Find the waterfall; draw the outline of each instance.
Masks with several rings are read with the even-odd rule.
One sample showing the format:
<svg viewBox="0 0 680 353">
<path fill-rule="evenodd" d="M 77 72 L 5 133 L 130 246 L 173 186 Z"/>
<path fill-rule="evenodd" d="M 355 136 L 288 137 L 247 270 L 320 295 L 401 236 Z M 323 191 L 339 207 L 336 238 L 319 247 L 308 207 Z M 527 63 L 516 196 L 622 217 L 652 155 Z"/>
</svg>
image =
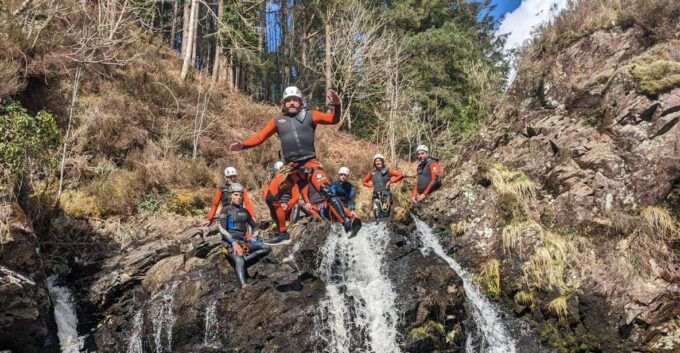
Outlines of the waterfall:
<svg viewBox="0 0 680 353">
<path fill-rule="evenodd" d="M 219 322 L 217 318 L 217 300 L 215 300 L 207 307 L 205 316 L 204 329 L 204 338 L 203 345 L 207 347 L 216 348 L 221 348 L 221 343 L 219 339 L 219 333 L 220 329 Z"/>
<path fill-rule="evenodd" d="M 494 353 L 511 353 L 516 352 L 515 344 L 515 340 L 508 334 L 495 309 L 492 305 L 480 292 L 475 286 L 472 281 L 472 276 L 464 269 L 451 257 L 446 254 L 435 235 L 431 231 L 430 227 L 414 215 L 412 215 L 424 246 L 430 249 L 447 263 L 462 280 L 464 289 L 476 328 L 476 332 L 468 336 L 466 343 L 466 352 L 471 353 L 475 352 Z"/>
<path fill-rule="evenodd" d="M 130 340 L 128 342 L 128 347 L 126 353 L 144 353 L 142 340 L 143 318 L 143 309 L 140 309 L 135 315 L 133 322 L 133 327 L 132 332 L 130 336 Z"/>
<path fill-rule="evenodd" d="M 54 316 L 57 327 L 57 335 L 59 339 L 61 353 L 79 353 L 83 349 L 84 341 L 84 337 L 78 336 L 77 327 L 78 322 L 75 310 L 72 294 L 68 288 L 56 285 L 57 276 L 55 275 L 48 278 L 47 283 L 49 294 L 54 306 Z"/>
<path fill-rule="evenodd" d="M 153 323 L 154 327 L 154 334 L 155 352 L 157 353 L 172 352 L 172 337 L 173 329 L 176 319 L 174 312 L 174 294 L 177 286 L 177 282 L 173 282 L 170 286 L 167 286 L 150 300 L 154 303 L 153 308 L 155 312 L 152 316 L 154 319 Z"/>
<path fill-rule="evenodd" d="M 326 298 L 322 301 L 317 317 L 325 332 L 319 334 L 327 343 L 326 351 L 330 353 L 347 353 L 356 351 L 381 353 L 386 352 L 392 353 L 400 351 L 397 341 L 397 333 L 396 326 L 398 317 L 394 304 L 396 296 L 390 281 L 384 272 L 382 261 L 390 235 L 384 224 L 378 225 L 365 225 L 356 238 L 348 239 L 341 227 L 333 224 L 332 231 L 322 249 L 323 258 L 319 270 L 320 276 L 326 284 Z"/>
</svg>

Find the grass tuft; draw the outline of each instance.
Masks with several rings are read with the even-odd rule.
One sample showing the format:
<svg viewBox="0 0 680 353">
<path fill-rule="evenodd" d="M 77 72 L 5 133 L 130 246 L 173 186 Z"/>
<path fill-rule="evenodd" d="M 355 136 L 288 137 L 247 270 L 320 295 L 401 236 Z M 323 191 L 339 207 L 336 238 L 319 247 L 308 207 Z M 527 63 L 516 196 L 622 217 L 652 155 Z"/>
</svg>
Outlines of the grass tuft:
<svg viewBox="0 0 680 353">
<path fill-rule="evenodd" d="M 568 308 L 567 304 L 568 296 L 562 295 L 555 298 L 549 302 L 547 307 L 549 311 L 556 315 L 561 323 L 566 324 L 568 315 Z"/>
<path fill-rule="evenodd" d="M 500 293 L 501 289 L 500 282 L 500 263 L 498 259 L 490 259 L 483 264 L 482 269 L 480 273 L 477 277 L 477 281 L 484 292 L 488 295 L 492 297 L 497 297 Z"/>
<path fill-rule="evenodd" d="M 543 231 L 543 227 L 533 220 L 523 221 L 514 220 L 514 221 L 504 227 L 501 236 L 501 240 L 505 254 L 512 250 L 517 249 L 521 255 L 522 252 L 522 244 L 525 237 L 532 234 L 536 234 L 540 237 L 542 237 Z"/>
<path fill-rule="evenodd" d="M 534 296 L 532 291 L 528 290 L 523 290 L 521 291 L 516 293 L 514 297 L 514 302 L 519 305 L 526 306 L 532 305 L 534 301 Z"/>
<path fill-rule="evenodd" d="M 568 245 L 563 236 L 546 230 L 540 244 L 535 247 L 533 253 L 527 262 L 524 263 L 523 270 L 527 283 L 534 287 L 545 288 L 552 290 L 559 289 L 566 289 L 565 275 L 567 263 L 567 251 Z"/>
</svg>

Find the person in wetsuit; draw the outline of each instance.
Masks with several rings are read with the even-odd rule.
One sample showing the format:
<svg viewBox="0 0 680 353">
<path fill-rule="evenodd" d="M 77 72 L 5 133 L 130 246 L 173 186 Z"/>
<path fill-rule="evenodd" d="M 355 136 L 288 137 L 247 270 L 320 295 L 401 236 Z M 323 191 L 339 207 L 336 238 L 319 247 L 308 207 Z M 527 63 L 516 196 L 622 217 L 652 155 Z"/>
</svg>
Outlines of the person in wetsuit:
<svg viewBox="0 0 680 353">
<path fill-rule="evenodd" d="M 288 190 L 282 190 L 276 197 L 284 211 L 287 219 L 291 224 L 296 222 L 299 212 L 299 207 L 298 203 L 299 199 L 299 187 L 295 185 Z M 271 182 L 264 185 L 263 192 L 265 200 L 269 197 L 273 197 L 270 192 Z M 277 161 L 274 165 L 274 171 L 279 172 L 284 164 L 282 161 Z M 276 215 L 272 212 L 272 219 L 276 220 Z"/>
<path fill-rule="evenodd" d="M 294 185 L 302 186 L 306 183 L 310 184 L 328 202 L 330 211 L 343 225 L 345 231 L 356 234 L 361 226 L 360 219 L 347 216 L 340 200 L 333 192 L 330 186 L 330 182 L 316 157 L 315 142 L 315 131 L 318 124 L 334 125 L 340 121 L 340 99 L 335 91 L 329 90 L 327 94 L 327 99 L 330 103 L 330 113 L 324 113 L 317 111 L 309 111 L 303 105 L 302 94 L 298 88 L 292 86 L 285 89 L 282 100 L 282 113 L 270 119 L 262 130 L 242 141 L 236 141 L 230 144 L 230 151 L 238 151 L 255 147 L 261 144 L 275 133 L 279 136 L 283 156 L 285 164 L 275 176 L 270 184 L 269 191 L 266 201 L 277 225 L 278 233 L 269 243 L 274 244 L 291 239 L 287 232 L 286 215 L 282 205 L 278 198 L 279 193 L 289 189 Z"/>
<path fill-rule="evenodd" d="M 348 167 L 341 167 L 338 172 L 338 179 L 333 182 L 331 186 L 332 189 L 340 199 L 344 207 L 345 207 L 351 211 L 354 216 L 355 212 L 355 198 L 356 190 L 352 183 L 348 181 L 350 171 Z"/>
<path fill-rule="evenodd" d="M 373 192 L 372 196 L 374 215 L 376 220 L 381 219 L 381 196 L 386 193 L 389 200 L 390 210 L 392 203 L 392 199 L 390 191 L 390 186 L 395 183 L 403 179 L 403 174 L 395 169 L 390 168 L 385 165 L 385 157 L 381 154 L 374 154 L 373 163 L 373 167 L 371 171 L 366 174 L 362 180 L 362 182 L 366 187 L 373 188 Z"/>
<path fill-rule="evenodd" d="M 237 183 L 231 183 L 230 201 L 226 206 L 222 208 L 219 217 L 219 229 L 222 236 L 223 250 L 229 263 L 233 268 L 237 278 L 242 288 L 247 286 L 246 280 L 247 276 L 247 269 L 269 254 L 272 249 L 257 238 L 258 229 L 257 225 L 251 216 L 243 206 L 243 195 L 244 189 L 242 185 Z"/>
<path fill-rule="evenodd" d="M 212 222 L 219 206 L 226 207 L 230 202 L 230 188 L 231 184 L 236 183 L 238 174 L 236 169 L 233 167 L 227 167 L 224 171 L 225 184 L 215 189 L 214 195 L 211 204 L 207 219 L 203 221 L 202 226 L 209 226 Z M 255 219 L 255 213 L 249 195 L 246 190 L 243 190 L 243 205 L 252 218 Z"/>
<path fill-rule="evenodd" d="M 421 145 L 417 147 L 416 151 L 418 159 L 417 176 L 416 183 L 413 189 L 411 199 L 412 203 L 417 203 L 421 201 L 432 192 L 438 189 L 441 185 L 441 169 L 437 159 L 430 156 L 428 146 L 424 145 Z"/>
</svg>

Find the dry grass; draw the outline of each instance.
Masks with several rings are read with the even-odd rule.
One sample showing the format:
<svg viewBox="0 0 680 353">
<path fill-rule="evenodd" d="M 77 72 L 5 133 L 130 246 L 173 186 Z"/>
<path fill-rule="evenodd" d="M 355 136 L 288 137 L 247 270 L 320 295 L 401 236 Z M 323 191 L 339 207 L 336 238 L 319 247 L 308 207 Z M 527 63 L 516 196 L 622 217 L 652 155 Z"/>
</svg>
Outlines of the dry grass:
<svg viewBox="0 0 680 353">
<path fill-rule="evenodd" d="M 650 31 L 658 41 L 677 38 L 680 26 L 677 20 L 680 16 L 680 5 L 677 1 L 657 0 L 575 0 L 551 23 L 539 29 L 539 34 L 533 42 L 533 52 L 540 51 L 550 53 L 560 49 L 579 39 L 596 31 L 610 29 L 616 27 L 628 27 L 636 25 L 641 27 L 646 31 Z"/>
<path fill-rule="evenodd" d="M 551 290 L 566 289 L 567 285 L 565 281 L 566 267 L 567 267 L 568 245 L 563 236 L 549 231 L 543 232 L 543 238 L 539 244 L 535 247 L 533 252 L 528 261 L 523 264 L 523 271 L 526 281 L 530 287 L 543 288 Z"/>
<path fill-rule="evenodd" d="M 500 195 L 503 202 L 508 201 L 511 205 L 511 211 L 514 218 L 518 218 L 523 215 L 528 216 L 531 214 L 530 207 L 536 198 L 538 190 L 538 185 L 521 171 L 512 171 L 500 164 L 495 164 L 487 171 L 487 177 L 491 180 L 494 187 Z"/>
<path fill-rule="evenodd" d="M 653 266 L 650 262 L 654 262 L 663 268 L 672 268 L 677 262 L 679 257 L 678 251 L 673 249 L 680 240 L 680 223 L 667 209 L 657 206 L 648 206 L 641 209 L 637 216 L 631 218 L 628 222 L 626 232 L 630 234 L 626 241 L 627 245 L 626 251 L 631 262 L 639 270 L 648 273 L 653 272 Z"/>
<path fill-rule="evenodd" d="M 519 305 L 525 306 L 529 306 L 533 304 L 534 300 L 534 295 L 532 291 L 528 290 L 524 290 L 517 292 L 514 297 L 514 302 Z"/>
<path fill-rule="evenodd" d="M 482 266 L 481 271 L 477 277 L 477 281 L 482 289 L 491 297 L 497 297 L 500 293 L 501 289 L 500 280 L 500 263 L 498 259 L 488 259 Z"/>
<path fill-rule="evenodd" d="M 555 298 L 548 303 L 547 307 L 549 311 L 556 315 L 561 323 L 566 324 L 568 316 L 568 307 L 567 303 L 568 297 L 564 295 L 562 295 Z"/>
<path fill-rule="evenodd" d="M 501 236 L 501 240 L 504 252 L 507 254 L 511 251 L 516 249 L 520 255 L 522 255 L 524 246 L 527 237 L 534 236 L 543 237 L 543 227 L 533 220 L 525 221 L 520 221 L 514 220 L 503 228 Z"/>
</svg>

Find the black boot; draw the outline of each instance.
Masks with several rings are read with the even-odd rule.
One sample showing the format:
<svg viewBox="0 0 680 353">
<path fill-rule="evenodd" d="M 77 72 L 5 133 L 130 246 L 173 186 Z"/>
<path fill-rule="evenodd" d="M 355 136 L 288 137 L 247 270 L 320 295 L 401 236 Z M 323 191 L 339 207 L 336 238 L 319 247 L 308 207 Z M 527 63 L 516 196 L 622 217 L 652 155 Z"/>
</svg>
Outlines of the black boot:
<svg viewBox="0 0 680 353">
<path fill-rule="evenodd" d="M 272 245 L 276 245 L 286 243 L 290 241 L 290 237 L 288 233 L 286 232 L 280 232 L 275 236 L 267 241 L 265 244 Z"/>
</svg>

